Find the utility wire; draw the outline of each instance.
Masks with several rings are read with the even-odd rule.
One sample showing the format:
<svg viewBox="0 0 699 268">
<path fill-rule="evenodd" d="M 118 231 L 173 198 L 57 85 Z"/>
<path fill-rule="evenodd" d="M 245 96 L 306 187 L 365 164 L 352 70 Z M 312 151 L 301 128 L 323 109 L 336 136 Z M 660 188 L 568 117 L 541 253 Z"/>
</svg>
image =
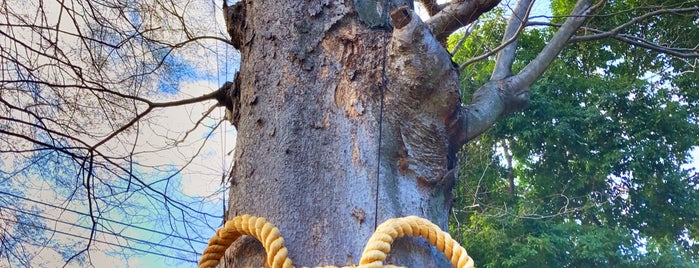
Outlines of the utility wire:
<svg viewBox="0 0 699 268">
<path fill-rule="evenodd" d="M 116 243 L 95 239 L 97 238 L 92 238 L 92 241 L 104 244 L 109 245 L 140 252 L 164 257 L 183 261 L 193 263 L 197 263 L 197 261 L 175 256 L 168 255 L 161 253 L 142 249 L 136 248 L 129 246 L 121 245 Z M 39 226 L 34 224 L 23 222 L 17 221 L 12 219 L 4 218 L 0 217 L 2 220 L 35 228 L 43 229 L 48 231 L 70 236 L 82 239 L 88 239 L 90 238 L 72 234 L 43 226 Z"/>
<path fill-rule="evenodd" d="M 149 241 L 112 232 L 108 232 L 104 230 L 94 230 L 97 232 L 105 234 L 110 235 L 128 240 L 136 241 L 140 243 L 145 244 L 156 247 L 162 247 L 174 250 L 182 251 L 186 253 L 198 254 L 197 252 L 186 250 L 185 249 L 167 245 L 159 244 Z M 66 221 L 59 219 L 48 217 L 14 208 L 0 206 L 0 209 L 6 209 L 14 211 L 20 213 L 38 217 L 51 221 L 57 222 L 68 225 L 88 230 L 92 230 L 92 228 L 78 224 Z M 77 237 L 76 235 L 72 235 L 70 236 Z"/>
<path fill-rule="evenodd" d="M 106 221 L 145 231 L 159 234 L 171 237 L 182 239 L 188 241 L 206 245 L 208 243 L 181 236 L 174 234 L 164 232 L 126 223 L 114 220 L 108 218 L 100 217 L 99 219 Z M 0 194 L 6 195 L 32 202 L 47 206 L 54 208 L 59 209 L 78 214 L 87 217 L 91 216 L 87 213 L 58 206 L 32 199 L 13 194 L 8 192 L 0 191 Z"/>
<path fill-rule="evenodd" d="M 378 226 L 379 217 L 380 193 L 381 186 L 380 182 L 381 160 L 381 156 L 383 121 L 383 117 L 385 102 L 385 91 L 387 84 L 386 68 L 387 56 L 388 34 L 388 30 L 384 30 L 383 37 L 383 45 L 381 77 L 381 83 L 379 88 L 380 94 L 380 104 L 378 124 L 378 133 L 377 156 L 376 182 L 375 187 L 375 191 L 376 195 L 375 204 L 374 230 L 376 230 Z M 389 18 L 389 12 L 387 9 L 386 14 Z"/>
</svg>

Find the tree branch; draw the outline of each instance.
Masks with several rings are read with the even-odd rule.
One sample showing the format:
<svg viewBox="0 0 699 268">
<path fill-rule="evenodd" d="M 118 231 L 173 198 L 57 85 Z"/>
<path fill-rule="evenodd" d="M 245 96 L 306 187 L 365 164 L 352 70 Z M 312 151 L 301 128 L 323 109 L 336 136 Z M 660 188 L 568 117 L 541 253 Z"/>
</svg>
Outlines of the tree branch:
<svg viewBox="0 0 699 268">
<path fill-rule="evenodd" d="M 461 39 L 460 39 L 452 49 L 450 52 L 451 55 L 454 56 L 458 50 L 463 44 L 463 43 L 471 34 L 475 29 L 476 25 L 480 22 L 479 21 L 478 19 L 470 24 L 469 25 Z"/>
<path fill-rule="evenodd" d="M 581 25 L 593 9 L 600 5 L 592 6 L 592 0 L 579 0 L 570 16 L 539 55 L 518 74 L 514 76 L 491 80 L 477 90 L 474 94 L 470 105 L 460 108 L 456 125 L 463 128 L 459 131 L 453 131 L 458 142 L 462 144 L 478 136 L 494 124 L 496 120 L 502 116 L 525 108 L 529 102 L 529 87 L 548 67 L 553 60 L 560 52 L 568 40 Z M 503 59 L 502 65 L 494 77 L 501 77 L 503 72 L 507 71 L 509 64 Z"/>
<path fill-rule="evenodd" d="M 503 41 L 501 47 L 504 47 L 499 52 L 491 78 L 492 80 L 505 78 L 506 77 L 512 75 L 512 65 L 514 62 L 518 36 L 524 28 L 528 19 L 528 17 L 533 6 L 533 0 L 522 0 L 518 2 L 509 19 L 503 37 Z M 463 66 L 467 65 L 465 62 Z M 497 51 L 497 48 L 493 51 Z"/>
<path fill-rule="evenodd" d="M 429 16 L 433 16 L 443 9 L 446 6 L 443 4 L 438 4 L 436 0 L 420 0 L 419 2 L 424 6 L 427 11 Z"/>
<path fill-rule="evenodd" d="M 588 15 L 596 8 L 600 6 L 606 0 L 603 0 L 596 5 L 592 7 L 592 0 L 579 0 L 571 14 L 549 42 L 544 48 L 519 74 L 515 75 L 515 79 L 516 87 L 528 87 L 538 79 L 558 55 L 568 41 L 587 18 Z"/>
<path fill-rule="evenodd" d="M 687 8 L 676 8 L 662 9 L 647 13 L 633 19 L 608 31 L 587 27 L 580 27 L 580 29 L 593 34 L 571 37 L 568 42 L 581 42 L 598 40 L 606 38 L 612 38 L 628 44 L 644 48 L 661 53 L 681 58 L 699 58 L 699 45 L 692 48 L 679 48 L 660 45 L 640 37 L 627 34 L 620 34 L 622 30 L 650 17 L 656 16 L 669 13 L 687 13 L 699 11 L 699 7 L 689 7 Z M 562 27 L 562 25 L 548 22 L 528 22 L 526 26 L 539 26 Z"/>
<path fill-rule="evenodd" d="M 428 26 L 436 38 L 440 43 L 444 43 L 447 37 L 455 31 L 475 21 L 479 16 L 495 7 L 501 0 L 461 0 L 451 2 L 438 13 L 431 17 L 425 22 Z"/>
<path fill-rule="evenodd" d="M 215 91 L 198 97 L 181 100 L 166 102 L 156 102 L 150 103 L 146 110 L 140 113 L 135 117 L 127 123 L 103 139 L 99 142 L 92 146 L 90 150 L 93 150 L 102 145 L 124 131 L 132 126 L 137 122 L 156 108 L 172 107 L 196 103 L 199 102 L 216 99 L 219 91 Z"/>
<path fill-rule="evenodd" d="M 210 114 L 215 108 L 220 106 L 217 104 L 213 104 L 215 105 L 210 106 L 210 108 L 205 111 L 200 118 L 196 121 L 194 125 L 190 130 L 186 131 L 183 137 L 175 142 L 173 146 L 177 146 L 185 141 L 188 136 L 197 129 L 197 128 Z"/>
<path fill-rule="evenodd" d="M 674 48 L 662 46 L 653 43 L 644 39 L 633 37 L 626 35 L 616 35 L 611 38 L 633 45 L 651 50 L 658 52 L 681 58 L 699 58 L 699 51 L 698 47 L 690 49 L 684 48 Z M 579 42 L 574 37 L 570 42 Z M 689 51 L 687 52 L 681 52 L 683 51 Z"/>
<path fill-rule="evenodd" d="M 460 65 L 459 71 L 461 72 L 467 66 L 473 63 L 484 59 L 504 49 L 509 49 L 511 54 L 511 55 L 505 58 L 501 61 L 496 62 L 496 69 L 494 70 L 492 79 L 499 79 L 511 75 L 511 66 L 514 61 L 514 54 L 516 47 L 516 45 L 519 35 L 525 27 L 526 23 L 526 19 L 523 19 L 516 30 L 514 27 L 514 23 L 508 23 L 508 28 L 503 36 L 503 43 L 494 49 L 486 53 L 470 59 Z M 531 0 L 521 0 L 520 2 L 529 2 L 529 4 L 525 6 L 524 4 L 518 4 L 517 11 L 524 10 L 521 17 L 526 18 L 531 10 L 532 7 Z M 499 73 L 505 74 L 500 77 L 495 75 Z M 499 62 L 505 66 L 497 66 L 498 62 Z M 516 16 L 513 12 L 513 17 Z M 506 62 L 509 61 L 509 66 Z M 509 27 L 513 24 L 512 28 Z M 513 22 L 512 19 L 509 21 Z"/>
<path fill-rule="evenodd" d="M 5 40 L 0 51 L 0 60 L 3 64 L 0 81 L 0 158 L 17 159 L 17 165 L 5 169 L 18 178 L 9 182 L 19 185 L 32 179 L 18 173 L 29 171 L 44 175 L 51 173 L 47 180 L 59 195 L 67 194 L 90 206 L 88 215 L 92 221 L 91 234 L 84 237 L 88 245 L 81 252 L 92 251 L 95 226 L 104 219 L 102 213 L 105 207 L 122 209 L 133 204 L 133 194 L 137 194 L 162 213 L 179 213 L 195 225 L 202 221 L 190 215 L 205 215 L 171 196 L 167 183 L 173 177 L 159 178 L 165 172 L 170 173 L 171 163 L 142 164 L 135 156 L 152 152 L 134 150 L 143 127 L 152 127 L 153 135 L 161 136 L 159 122 L 149 119 L 152 110 L 213 99 L 219 95 L 214 93 L 192 99 L 159 102 L 147 97 L 153 94 L 162 94 L 161 85 L 173 85 L 189 76 L 176 74 L 193 69 L 198 73 L 215 72 L 214 66 L 198 64 L 213 59 L 209 56 L 187 58 L 192 52 L 185 47 L 194 44 L 206 47 L 222 40 L 230 44 L 228 38 L 204 36 L 213 30 L 211 17 L 201 16 L 210 12 L 201 7 L 175 1 L 127 3 L 123 1 L 78 1 L 42 1 L 16 7 L 4 4 L 0 9 L 4 15 L 0 24 L 0 38 Z M 136 167 L 152 167 L 153 173 L 140 179 Z M 125 133 L 137 130 L 135 138 Z M 174 222 L 172 214 L 162 218 Z M 207 55 L 219 54 L 212 48 Z M 31 192 L 30 187 L 19 192 Z M 73 258 L 85 257 L 79 253 Z M 185 232 L 193 226 L 185 226 Z"/>
<path fill-rule="evenodd" d="M 677 48 L 658 45 L 650 41 L 634 36 L 626 34 L 622 34 L 608 35 L 607 32 L 598 29 L 587 27 L 580 27 L 580 29 L 589 32 L 595 33 L 594 35 L 578 36 L 573 36 L 568 42 L 579 42 L 599 40 L 606 38 L 611 38 L 632 45 L 641 47 L 658 52 L 681 58 L 699 58 L 699 46 L 692 48 Z M 526 26 L 540 26 L 561 27 L 561 24 L 557 24 L 546 22 L 528 22 Z"/>
<path fill-rule="evenodd" d="M 641 21 L 654 16 L 669 13 L 678 13 L 695 12 L 699 11 L 699 6 L 695 7 L 683 8 L 661 9 L 650 12 L 634 18 L 625 23 L 618 26 L 611 30 L 591 35 L 579 36 L 575 37 L 576 41 L 581 41 L 596 40 L 613 36 L 617 36 L 620 31 Z"/>
</svg>

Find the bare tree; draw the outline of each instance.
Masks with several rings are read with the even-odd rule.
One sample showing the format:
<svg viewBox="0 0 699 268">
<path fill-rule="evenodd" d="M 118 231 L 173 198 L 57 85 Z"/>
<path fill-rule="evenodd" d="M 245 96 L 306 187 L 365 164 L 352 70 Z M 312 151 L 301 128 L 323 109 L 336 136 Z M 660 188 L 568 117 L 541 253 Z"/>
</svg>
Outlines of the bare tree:
<svg viewBox="0 0 699 268">
<path fill-rule="evenodd" d="M 0 202 L 3 226 L 2 258 L 10 265 L 33 266 L 32 257 L 48 246 L 61 253 L 66 263 L 91 261 L 82 253 L 90 253 L 90 248 L 110 248 L 128 255 L 138 251 L 126 250 L 135 240 L 125 240 L 124 230 L 144 222 L 148 226 L 161 226 L 161 230 L 139 230 L 156 232 L 159 237 L 176 240 L 178 246 L 190 249 L 176 258 L 193 263 L 203 245 L 193 242 L 204 241 L 209 235 L 203 231 L 213 229 L 220 221 L 220 212 L 213 214 L 202 211 L 191 198 L 184 198 L 180 193 L 178 179 L 202 149 L 221 119 L 212 112 L 224 100 L 226 88 L 204 87 L 198 89 L 200 96 L 175 99 L 166 95 L 183 96 L 174 91 L 187 73 L 218 74 L 226 61 L 215 57 L 229 43 L 215 25 L 222 25 L 222 18 L 216 19 L 221 7 L 205 0 L 195 4 L 177 1 L 2 1 L 0 28 L 0 166 L 3 198 Z M 186 126 L 161 126 L 162 118 L 173 113 L 168 107 L 190 111 L 196 102 L 212 106 L 202 114 L 192 114 L 180 119 Z M 38 237 L 54 237 L 52 243 L 39 243 L 34 250 L 23 249 Z M 28 238 L 12 230 L 37 230 L 43 234 Z M 142 243 L 145 251 L 158 252 L 157 243 Z M 26 206 L 40 206 L 44 212 L 33 214 Z M 67 240 L 60 241 L 55 236 L 68 230 Z M 188 134 L 196 129 L 207 134 L 203 137 Z M 214 171 L 214 178 L 222 176 L 220 168 L 208 167 Z M 44 225 L 30 224 L 27 217 L 40 220 Z M 168 154 L 167 161 L 158 161 L 160 154 Z M 177 155 L 184 150 L 187 155 Z"/>
</svg>

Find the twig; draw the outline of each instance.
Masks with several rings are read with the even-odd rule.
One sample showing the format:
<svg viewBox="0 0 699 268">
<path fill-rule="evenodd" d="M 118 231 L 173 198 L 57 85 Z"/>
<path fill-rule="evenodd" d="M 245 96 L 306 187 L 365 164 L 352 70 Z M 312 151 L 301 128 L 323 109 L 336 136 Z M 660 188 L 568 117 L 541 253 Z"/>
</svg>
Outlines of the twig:
<svg viewBox="0 0 699 268">
<path fill-rule="evenodd" d="M 219 107 L 219 105 L 218 104 L 214 104 L 209 108 L 195 124 L 190 130 L 186 131 L 186 132 L 183 138 L 179 140 L 174 143 L 174 146 L 176 146 L 185 141 L 185 140 L 188 136 L 191 133 L 199 126 L 204 119 L 208 117 L 211 112 L 217 107 Z"/>
<path fill-rule="evenodd" d="M 462 37 L 453 48 L 451 52 L 449 53 L 453 56 L 455 55 L 458 50 L 463 44 L 466 39 L 467 38 L 468 38 L 475 28 L 475 27 L 479 22 L 479 20 L 476 20 L 470 24 L 466 30 L 466 31 Z"/>
</svg>

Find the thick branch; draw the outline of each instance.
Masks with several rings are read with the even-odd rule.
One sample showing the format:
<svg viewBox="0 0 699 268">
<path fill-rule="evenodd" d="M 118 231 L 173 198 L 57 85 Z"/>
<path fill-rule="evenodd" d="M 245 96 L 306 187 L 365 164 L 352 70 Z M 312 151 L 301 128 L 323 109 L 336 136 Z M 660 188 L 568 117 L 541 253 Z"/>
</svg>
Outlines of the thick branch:
<svg viewBox="0 0 699 268">
<path fill-rule="evenodd" d="M 512 75 L 512 66 L 514 62 L 518 36 L 524 27 L 530 12 L 533 5 L 533 0 L 520 0 L 517 4 L 508 22 L 503 36 L 502 43 L 507 45 L 499 52 L 491 79 L 494 80 L 501 79 Z"/>
<path fill-rule="evenodd" d="M 484 132 L 494 124 L 496 120 L 502 116 L 523 108 L 527 106 L 529 101 L 529 87 L 517 87 L 513 82 L 513 76 L 499 80 L 492 80 L 482 86 L 474 93 L 471 104 L 462 109 L 463 122 L 466 122 L 462 142 L 464 143 L 476 137 Z"/>
<path fill-rule="evenodd" d="M 592 0 L 579 0 L 571 14 L 549 42 L 533 61 L 531 61 L 520 73 L 515 76 L 517 80 L 518 87 L 528 87 L 538 79 L 558 55 L 568 41 L 587 18 L 592 10 L 600 5 L 592 7 Z"/>
<path fill-rule="evenodd" d="M 502 58 L 500 53 L 491 79 L 500 79 L 512 75 L 511 71 L 511 67 L 514 61 L 517 42 L 519 35 L 524 29 L 526 25 L 527 18 L 533 6 L 530 0 L 524 0 L 519 3 L 526 2 L 527 5 L 522 4 L 518 4 L 517 9 L 508 23 L 508 25 L 501 44 L 494 49 L 484 54 L 471 58 L 460 65 L 460 73 L 467 66 L 473 63 L 484 59 L 496 53 L 507 50 Z M 519 16 L 518 12 L 523 14 Z M 518 28 L 514 28 L 516 24 Z"/>
<path fill-rule="evenodd" d="M 426 23 L 431 30 L 437 40 L 443 43 L 450 34 L 459 29 L 475 21 L 479 16 L 495 7 L 501 0 L 457 0 L 450 3 L 439 12 L 427 20 Z"/>
<path fill-rule="evenodd" d="M 433 161 L 448 155 L 453 155 L 459 147 L 455 147 L 450 133 L 456 123 L 454 114 L 458 112 L 461 103 L 458 88 L 459 80 L 458 73 L 451 60 L 451 56 L 435 38 L 422 20 L 406 6 L 393 10 L 391 17 L 394 27 L 392 37 L 387 47 L 386 75 L 388 79 L 385 95 L 385 110 L 384 119 L 391 127 L 387 128 L 387 133 L 392 133 L 400 139 L 393 147 L 395 151 L 386 154 L 391 160 L 401 162 L 402 170 L 414 174 L 425 182 L 431 184 L 437 183 L 449 178 L 449 169 L 454 167 L 441 161 Z M 421 146 L 410 146 L 410 144 L 421 144 Z"/>
<path fill-rule="evenodd" d="M 517 75 L 489 81 L 474 93 L 472 103 L 460 111 L 457 125 L 463 127 L 462 132 L 457 134 L 460 143 L 464 143 L 471 139 L 476 137 L 492 126 L 499 117 L 525 108 L 529 102 L 529 87 L 546 69 L 553 60 L 560 52 L 565 44 L 585 20 L 587 15 L 593 10 L 592 0 L 579 0 L 571 15 L 538 56 Z M 502 68 L 509 68 L 504 62 Z M 502 74 L 494 74 L 496 78 Z M 501 73 L 504 69 L 499 69 Z"/>
<path fill-rule="evenodd" d="M 398 90 L 402 93 L 407 91 L 409 96 L 416 97 L 421 95 L 430 94 L 442 89 L 448 83 L 446 77 L 454 78 L 454 87 L 457 83 L 458 77 L 451 60 L 451 56 L 432 35 L 427 27 L 408 6 L 402 6 L 392 11 L 390 15 L 394 25 L 394 31 L 387 49 L 388 53 L 387 74 L 395 87 L 388 90 Z"/>
<path fill-rule="evenodd" d="M 443 9 L 446 6 L 443 4 L 438 4 L 436 0 L 420 0 L 419 2 L 424 6 L 430 16 L 433 16 Z"/>
</svg>

